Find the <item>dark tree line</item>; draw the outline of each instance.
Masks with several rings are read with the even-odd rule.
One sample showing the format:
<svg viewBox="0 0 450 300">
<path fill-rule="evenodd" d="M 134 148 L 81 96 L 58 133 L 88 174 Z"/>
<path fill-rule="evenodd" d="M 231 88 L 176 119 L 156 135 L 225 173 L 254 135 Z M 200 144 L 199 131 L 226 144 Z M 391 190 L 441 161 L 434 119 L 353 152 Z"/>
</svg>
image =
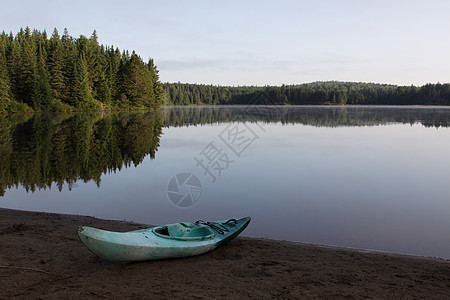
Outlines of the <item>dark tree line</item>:
<svg viewBox="0 0 450 300">
<path fill-rule="evenodd" d="M 176 83 L 164 83 L 165 103 L 170 105 L 233 104 L 258 104 L 259 98 L 263 95 L 265 99 L 264 104 L 283 105 L 304 105 L 327 104 L 342 105 L 346 104 L 396 105 L 450 105 L 450 84 L 427 84 L 420 87 L 412 86 L 400 86 L 383 84 L 344 82 L 315 82 L 306 84 L 296 85 L 268 86 L 263 87 L 251 86 L 243 86 L 233 87 Z"/>
<path fill-rule="evenodd" d="M 146 109 L 159 107 L 163 99 L 163 92 L 162 85 L 159 80 L 158 71 L 152 59 L 145 63 L 135 52 L 122 51 L 112 46 L 99 45 L 96 30 L 89 39 L 83 35 L 75 39 L 69 35 L 66 28 L 61 37 L 55 28 L 52 35 L 49 39 L 47 33 L 35 30 L 31 31 L 27 26 L 25 30 L 21 29 L 15 36 L 3 32 L 0 36 L 0 112 L 49 111 L 74 111 L 122 109 Z"/>
</svg>

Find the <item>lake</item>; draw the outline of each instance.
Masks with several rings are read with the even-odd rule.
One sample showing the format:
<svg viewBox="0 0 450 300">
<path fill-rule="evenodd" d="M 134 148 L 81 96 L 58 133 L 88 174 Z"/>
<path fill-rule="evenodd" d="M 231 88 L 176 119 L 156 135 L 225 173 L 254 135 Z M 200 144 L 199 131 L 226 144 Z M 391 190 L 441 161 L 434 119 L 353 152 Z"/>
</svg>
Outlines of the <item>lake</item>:
<svg viewBox="0 0 450 300">
<path fill-rule="evenodd" d="M 25 210 L 87 215 L 103 218 L 133 221 L 148 224 L 163 224 L 181 221 L 214 220 L 251 216 L 253 221 L 243 234 L 249 236 L 446 258 L 450 259 L 450 107 L 316 106 L 266 106 L 167 107 L 151 112 L 132 112 L 18 115 L 0 116 L 0 207 Z"/>
</svg>

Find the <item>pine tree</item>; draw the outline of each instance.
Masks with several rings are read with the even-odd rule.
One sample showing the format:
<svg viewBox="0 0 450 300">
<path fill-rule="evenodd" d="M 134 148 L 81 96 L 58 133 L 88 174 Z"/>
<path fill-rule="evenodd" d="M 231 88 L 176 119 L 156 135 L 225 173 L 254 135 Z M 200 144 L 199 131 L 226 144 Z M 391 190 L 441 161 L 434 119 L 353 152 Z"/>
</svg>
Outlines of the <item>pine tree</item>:
<svg viewBox="0 0 450 300">
<path fill-rule="evenodd" d="M 64 89 L 63 102 L 70 105 L 74 104 L 75 73 L 76 63 L 79 56 L 78 52 L 76 48 L 75 43 L 73 39 L 69 34 L 67 28 L 65 28 L 61 39 L 63 50 L 63 69 Z"/>
<path fill-rule="evenodd" d="M 109 50 L 107 50 L 108 60 L 107 68 L 105 73 L 106 75 L 106 80 L 108 84 L 111 95 L 112 101 L 112 105 L 117 105 L 117 102 L 120 96 L 119 72 L 121 64 L 121 56 L 120 52 L 118 48 L 115 49 L 111 46 Z"/>
<path fill-rule="evenodd" d="M 100 46 L 98 43 L 98 38 L 96 30 L 94 30 L 87 44 L 86 60 L 88 64 L 88 70 L 92 84 L 92 94 L 95 99 L 101 102 L 106 106 L 110 106 L 111 102 L 111 92 L 110 87 L 107 80 L 106 72 L 108 68 L 108 61 L 105 49 L 103 45 Z"/>
<path fill-rule="evenodd" d="M 98 80 L 95 85 L 97 100 L 101 102 L 104 106 L 109 107 L 111 106 L 112 98 L 111 92 L 106 76 L 104 72 L 101 72 L 99 75 Z"/>
<path fill-rule="evenodd" d="M 33 88 L 33 109 L 37 111 L 43 111 L 50 107 L 52 101 L 53 95 L 52 90 L 50 84 L 49 74 L 46 66 L 45 59 L 45 53 L 42 45 L 40 44 L 38 48 L 38 52 L 37 63 L 34 81 Z"/>
<path fill-rule="evenodd" d="M 18 42 L 15 40 L 12 45 L 9 52 L 9 56 L 7 57 L 8 71 L 9 69 L 11 88 L 13 94 L 18 101 L 18 97 L 20 88 L 20 76 L 22 71 L 21 56 L 21 50 Z"/>
<path fill-rule="evenodd" d="M 137 56 L 134 51 L 128 60 L 127 58 L 127 54 L 123 55 L 126 61 L 122 64 L 121 76 L 122 88 L 122 93 L 128 100 L 131 107 L 140 108 L 150 107 L 152 99 L 152 83 L 149 71 L 139 56 Z"/>
<path fill-rule="evenodd" d="M 53 92 L 54 98 L 61 101 L 65 100 L 66 89 L 64 77 L 64 51 L 62 42 L 60 39 L 59 34 L 56 27 L 53 32 L 52 36 L 49 42 L 49 49 L 50 49 L 48 57 L 48 67 L 50 75 L 50 82 Z"/>
<path fill-rule="evenodd" d="M 19 87 L 17 100 L 18 100 L 27 104 L 30 106 L 33 106 L 33 89 L 35 77 L 36 67 L 36 46 L 31 37 L 30 29 L 27 27 L 22 37 L 20 37 L 21 57 L 21 73 L 19 73 L 19 80 L 18 85 Z"/>
<path fill-rule="evenodd" d="M 147 65 L 149 69 L 151 78 L 153 93 L 154 100 L 152 104 L 153 104 L 152 107 L 156 107 L 160 106 L 163 102 L 164 98 L 164 91 L 163 86 L 159 80 L 159 74 L 158 76 L 159 71 L 158 71 L 153 59 L 150 59 Z"/>
<path fill-rule="evenodd" d="M 0 48 L 0 112 L 6 112 L 8 108 L 8 106 L 11 100 L 11 89 L 9 77 L 7 69 L 6 58 L 3 48 Z"/>
<path fill-rule="evenodd" d="M 75 108 L 82 109 L 92 109 L 91 105 L 93 102 L 89 81 L 89 77 L 88 73 L 87 64 L 84 52 L 81 52 L 79 57 L 76 63 L 74 81 L 74 95 L 72 104 Z"/>
</svg>

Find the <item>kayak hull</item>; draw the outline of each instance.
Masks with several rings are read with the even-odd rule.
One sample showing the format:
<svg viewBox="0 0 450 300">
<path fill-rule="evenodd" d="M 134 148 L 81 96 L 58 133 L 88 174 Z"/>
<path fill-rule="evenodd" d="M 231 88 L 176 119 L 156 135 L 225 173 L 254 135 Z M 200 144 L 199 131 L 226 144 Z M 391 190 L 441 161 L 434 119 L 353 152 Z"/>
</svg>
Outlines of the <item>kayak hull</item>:
<svg viewBox="0 0 450 300">
<path fill-rule="evenodd" d="M 84 226 L 80 226 L 78 230 L 78 236 L 85 246 L 92 252 L 105 260 L 117 262 L 125 262 L 155 260 L 174 258 L 186 257 L 198 255 L 211 251 L 235 238 L 238 235 L 246 228 L 250 221 L 249 217 L 229 222 L 212 222 L 205 225 L 201 224 L 189 225 L 193 227 L 197 226 L 205 232 L 204 238 L 180 237 L 160 234 L 154 228 L 150 228 L 127 232 L 115 232 Z M 178 223 L 164 226 L 171 228 L 170 226 L 182 227 L 193 223 Z M 208 224 L 214 224 L 211 228 Z"/>
</svg>

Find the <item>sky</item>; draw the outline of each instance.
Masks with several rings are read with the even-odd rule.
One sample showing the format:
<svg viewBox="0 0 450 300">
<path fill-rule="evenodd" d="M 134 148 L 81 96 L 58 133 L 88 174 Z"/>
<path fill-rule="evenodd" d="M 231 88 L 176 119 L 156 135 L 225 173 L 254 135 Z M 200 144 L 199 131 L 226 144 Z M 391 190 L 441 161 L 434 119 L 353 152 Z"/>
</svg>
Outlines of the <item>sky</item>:
<svg viewBox="0 0 450 300">
<path fill-rule="evenodd" d="M 320 0 L 302 1 L 274 0 L 268 1 L 234 0 L 218 1 L 208 0 L 162 1 L 70 0 L 10 1 L 0 0 L 0 31 L 16 33 L 27 26 L 51 34 L 56 27 L 61 35 L 65 27 L 74 38 L 81 35 L 90 36 L 96 29 L 101 44 L 115 46 L 122 50 L 134 50 L 146 61 L 153 57 L 160 72 L 160 81 L 165 82 L 181 82 L 223 85 L 267 85 L 298 84 L 317 81 L 347 81 L 384 83 L 402 85 L 422 85 L 426 83 L 450 83 L 450 1 L 446 0 L 388 0 Z"/>
</svg>

